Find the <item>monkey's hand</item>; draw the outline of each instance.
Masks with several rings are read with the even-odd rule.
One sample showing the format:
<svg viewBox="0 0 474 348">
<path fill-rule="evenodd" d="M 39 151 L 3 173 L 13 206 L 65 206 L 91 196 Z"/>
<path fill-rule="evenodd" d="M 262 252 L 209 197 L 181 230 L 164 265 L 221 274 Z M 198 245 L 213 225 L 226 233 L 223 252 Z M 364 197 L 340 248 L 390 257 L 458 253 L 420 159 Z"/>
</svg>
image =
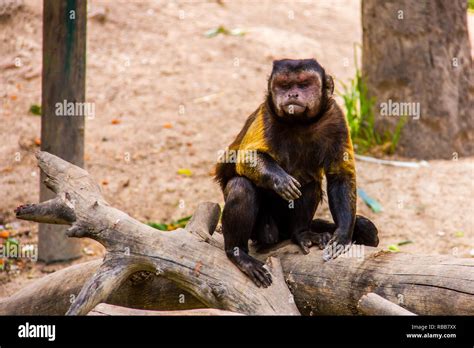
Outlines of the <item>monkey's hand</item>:
<svg viewBox="0 0 474 348">
<path fill-rule="evenodd" d="M 293 242 L 300 246 L 304 254 L 308 254 L 310 251 L 310 247 L 314 246 L 318 246 L 320 250 L 324 249 L 324 248 L 332 237 L 332 234 L 328 232 L 319 233 L 311 231 L 301 231 L 303 232 L 294 233 L 292 237 Z"/>
<path fill-rule="evenodd" d="M 323 260 L 328 261 L 336 258 L 349 250 L 352 245 L 352 238 L 351 233 L 345 230 L 338 229 L 334 233 L 333 237 L 329 241 L 323 253 Z"/>
<path fill-rule="evenodd" d="M 284 199 L 288 201 L 295 200 L 301 196 L 302 194 L 299 189 L 301 185 L 296 179 L 287 173 L 283 172 L 273 177 L 272 184 L 272 189 L 279 195 Z"/>
</svg>

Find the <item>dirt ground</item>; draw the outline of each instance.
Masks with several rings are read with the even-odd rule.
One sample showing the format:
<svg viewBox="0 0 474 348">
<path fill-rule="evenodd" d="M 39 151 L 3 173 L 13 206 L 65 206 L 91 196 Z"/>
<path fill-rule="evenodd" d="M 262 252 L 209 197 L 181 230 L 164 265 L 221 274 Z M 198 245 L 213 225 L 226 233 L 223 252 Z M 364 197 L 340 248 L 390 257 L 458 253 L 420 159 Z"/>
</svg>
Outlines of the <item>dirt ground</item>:
<svg viewBox="0 0 474 348">
<path fill-rule="evenodd" d="M 210 176 L 218 152 L 231 142 L 246 118 L 263 101 L 266 82 L 273 59 L 286 57 L 299 58 L 316 57 L 338 81 L 348 82 L 354 73 L 354 44 L 361 44 L 360 2 L 350 0 L 288 3 L 267 1 L 236 2 L 220 4 L 216 2 L 179 3 L 160 1 L 127 2 L 126 1 L 89 1 L 92 16 L 88 24 L 87 59 L 87 101 L 95 103 L 95 117 L 86 120 L 86 168 L 102 185 L 103 193 L 110 203 L 142 221 L 171 221 L 191 214 L 199 201 L 223 202 L 221 192 Z M 358 186 L 383 205 L 384 212 L 374 214 L 359 197 L 358 212 L 372 219 L 379 228 L 382 247 L 408 240 L 413 243 L 399 247 L 404 252 L 430 254 L 450 254 L 460 257 L 473 257 L 474 240 L 473 227 L 474 165 L 472 157 L 448 161 L 430 161 L 427 168 L 409 169 L 357 162 Z M 12 223 L 22 243 L 36 243 L 37 224 L 14 220 L 13 210 L 18 204 L 38 201 L 38 171 L 33 156 L 40 133 L 40 118 L 28 112 L 31 104 L 41 104 L 41 77 L 42 1 L 26 0 L 23 8 L 9 19 L 0 21 L 0 136 L 0 185 L 2 196 L 0 203 L 0 224 Z M 8 296 L 36 278 L 71 264 L 67 262 L 50 265 L 28 262 L 17 272 L 0 272 L 0 297 Z M 221 35 L 208 39 L 203 33 L 220 25 L 230 29 L 241 28 L 247 33 L 243 36 Z M 102 247 L 91 241 L 85 241 L 85 256 L 76 262 L 99 257 L 103 252 Z M 326 203 L 316 214 L 329 218 Z M 191 176 L 178 174 L 178 169 L 190 169 Z M 10 66 L 15 59 L 20 57 L 21 67 Z"/>
</svg>

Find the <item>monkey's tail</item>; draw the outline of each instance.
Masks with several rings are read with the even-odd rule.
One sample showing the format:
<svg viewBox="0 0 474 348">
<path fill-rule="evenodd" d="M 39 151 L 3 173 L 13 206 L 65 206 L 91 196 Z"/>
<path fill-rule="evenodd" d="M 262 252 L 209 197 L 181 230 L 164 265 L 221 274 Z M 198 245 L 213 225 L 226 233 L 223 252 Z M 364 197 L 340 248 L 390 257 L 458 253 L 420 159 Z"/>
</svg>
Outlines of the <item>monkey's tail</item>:
<svg viewBox="0 0 474 348">
<path fill-rule="evenodd" d="M 376 247 L 379 243 L 378 230 L 371 220 L 365 217 L 360 215 L 356 215 L 356 219 L 354 227 L 353 238 L 353 243 Z M 328 232 L 332 234 L 336 228 L 335 224 L 326 220 L 316 219 L 312 221 L 310 228 L 314 232 L 319 233 Z"/>
</svg>

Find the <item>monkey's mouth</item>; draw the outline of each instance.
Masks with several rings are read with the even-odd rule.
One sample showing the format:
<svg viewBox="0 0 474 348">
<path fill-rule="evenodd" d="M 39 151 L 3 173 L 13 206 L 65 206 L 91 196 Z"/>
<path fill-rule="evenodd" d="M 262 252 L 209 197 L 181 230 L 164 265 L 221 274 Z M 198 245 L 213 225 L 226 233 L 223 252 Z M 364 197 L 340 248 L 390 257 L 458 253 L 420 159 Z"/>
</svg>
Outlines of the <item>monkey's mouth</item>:
<svg viewBox="0 0 474 348">
<path fill-rule="evenodd" d="M 307 107 L 299 103 L 291 102 L 283 106 L 284 111 L 288 114 L 292 115 L 295 114 L 295 115 L 300 114 L 304 112 L 306 108 Z"/>
</svg>

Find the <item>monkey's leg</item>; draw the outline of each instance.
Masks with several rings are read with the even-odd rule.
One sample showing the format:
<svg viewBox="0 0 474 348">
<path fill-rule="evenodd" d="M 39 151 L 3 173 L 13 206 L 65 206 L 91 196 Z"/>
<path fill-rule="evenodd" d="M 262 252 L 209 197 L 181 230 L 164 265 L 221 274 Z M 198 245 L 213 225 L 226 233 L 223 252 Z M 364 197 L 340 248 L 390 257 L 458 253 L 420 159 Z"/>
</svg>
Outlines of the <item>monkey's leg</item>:
<svg viewBox="0 0 474 348">
<path fill-rule="evenodd" d="M 302 188 L 302 196 L 294 202 L 293 208 L 291 210 L 291 205 L 289 206 L 290 210 L 289 219 L 290 224 L 289 228 L 291 233 L 291 237 L 294 242 L 299 245 L 304 253 L 308 255 L 310 246 L 316 245 L 322 249 L 329 240 L 332 234 L 327 233 L 315 233 L 311 231 L 312 219 L 321 200 L 322 194 L 321 187 L 319 182 L 313 182 L 306 185 Z"/>
<path fill-rule="evenodd" d="M 277 223 L 274 218 L 264 197 L 263 196 L 260 203 L 259 214 L 254 229 L 255 239 L 259 248 L 264 248 L 276 243 L 279 241 L 279 233 Z"/>
<path fill-rule="evenodd" d="M 368 219 L 360 215 L 356 215 L 356 218 L 354 228 L 353 237 L 352 239 L 355 244 L 360 244 L 374 247 L 378 246 L 379 241 L 378 236 L 378 231 L 375 225 Z M 336 229 L 336 225 L 334 223 L 324 220 L 320 219 L 316 219 L 311 222 L 311 232 L 318 234 L 326 234 L 332 235 Z M 324 246 L 328 241 L 326 237 L 322 238 L 325 241 Z"/>
<path fill-rule="evenodd" d="M 224 238 L 224 244 L 226 253 L 229 259 L 259 287 L 266 287 L 271 285 L 271 274 L 263 267 L 264 263 L 255 259 L 248 255 L 248 243 L 258 215 L 259 205 L 258 193 L 256 188 L 251 181 L 244 177 L 235 177 L 228 182 L 224 191 L 225 201 L 225 205 L 222 216 L 222 226 Z"/>
</svg>

